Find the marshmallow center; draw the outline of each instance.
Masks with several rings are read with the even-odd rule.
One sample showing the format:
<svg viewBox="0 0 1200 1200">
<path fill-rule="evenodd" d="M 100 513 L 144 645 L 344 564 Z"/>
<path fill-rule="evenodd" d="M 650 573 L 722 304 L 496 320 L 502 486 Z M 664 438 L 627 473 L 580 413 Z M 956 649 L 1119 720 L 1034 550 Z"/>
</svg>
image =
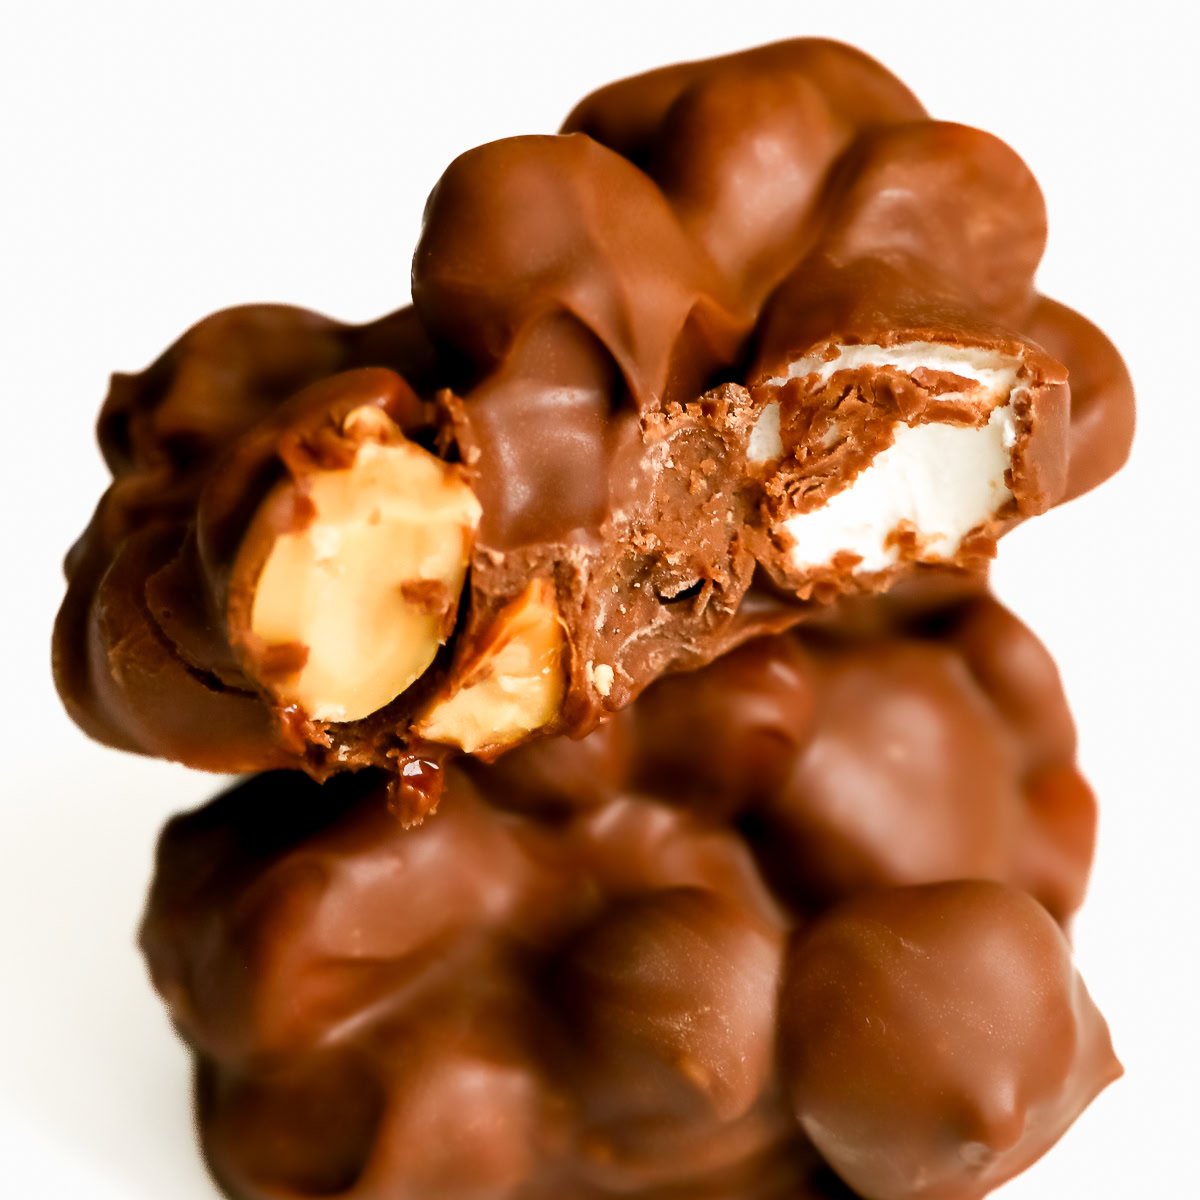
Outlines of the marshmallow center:
<svg viewBox="0 0 1200 1200">
<path fill-rule="evenodd" d="M 773 401 L 765 405 L 750 433 L 747 448 L 747 456 L 750 462 L 764 462 L 780 457 L 783 452 L 780 428 L 780 411 L 778 402 Z"/>
<path fill-rule="evenodd" d="M 857 572 L 881 571 L 899 561 L 899 547 L 888 536 L 898 528 L 912 528 L 918 536 L 920 561 L 934 562 L 953 558 L 967 534 L 993 516 L 1012 496 L 1004 480 L 1016 438 L 1015 420 L 1011 405 L 995 408 L 985 426 L 978 428 L 936 423 L 910 427 L 899 421 L 893 426 L 894 440 L 853 482 L 818 509 L 788 518 L 782 526 L 792 540 L 791 563 L 800 570 L 829 564 L 838 553 L 848 552 L 861 558 Z"/>
<path fill-rule="evenodd" d="M 995 515 L 1013 497 L 1005 481 L 1018 432 L 1012 402 L 1021 369 L 1020 359 L 982 348 L 915 341 L 892 345 L 841 345 L 832 357 L 812 355 L 790 362 L 786 374 L 767 380 L 764 386 L 781 387 L 793 379 L 813 379 L 819 386 L 841 371 L 892 368 L 913 376 L 916 372 L 947 373 L 972 382 L 969 401 L 991 406 L 991 416 L 983 427 L 931 422 L 911 427 L 900 420 L 892 426 L 893 442 L 845 488 L 834 495 L 822 508 L 786 519 L 781 525 L 793 544 L 791 562 L 799 571 L 830 565 L 837 555 L 848 552 L 861 558 L 855 571 L 875 573 L 898 562 L 901 548 L 890 535 L 901 529 L 917 536 L 919 561 L 946 561 L 956 556 L 966 535 Z M 749 438 L 748 457 L 752 462 L 768 462 L 782 458 L 779 401 L 770 401 L 763 408 Z M 968 400 L 962 392 L 941 391 L 940 401 Z M 836 421 L 826 436 L 837 442 Z"/>
</svg>

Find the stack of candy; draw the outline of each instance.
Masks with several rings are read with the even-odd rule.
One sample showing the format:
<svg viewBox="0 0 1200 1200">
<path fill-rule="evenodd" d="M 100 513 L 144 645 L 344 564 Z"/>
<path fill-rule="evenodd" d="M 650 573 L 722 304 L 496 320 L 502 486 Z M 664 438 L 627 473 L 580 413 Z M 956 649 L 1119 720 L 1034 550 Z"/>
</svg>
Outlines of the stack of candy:
<svg viewBox="0 0 1200 1200">
<path fill-rule="evenodd" d="M 200 1138 L 217 1183 L 239 1200 L 818 1200 L 976 1200 L 1036 1160 L 1119 1072 L 1106 1027 L 1072 965 L 1067 927 L 1084 894 L 1095 836 L 1095 800 L 1075 767 L 1075 732 L 1052 658 L 988 592 L 987 568 L 1005 531 L 1108 478 L 1124 462 L 1133 427 L 1133 390 L 1116 350 L 1089 321 L 1033 291 L 1046 225 L 1038 186 L 1016 154 L 986 133 L 931 120 L 901 82 L 849 47 L 804 39 L 658 71 L 602 89 L 578 105 L 559 135 L 511 138 L 461 155 L 432 192 L 413 266 L 413 306 L 361 328 L 281 306 L 235 309 L 201 321 L 140 376 L 115 376 L 98 431 L 114 480 L 73 552 L 54 647 L 59 693 L 81 727 L 107 744 L 252 778 L 165 830 L 141 939 L 155 985 L 195 1057 Z"/>
</svg>

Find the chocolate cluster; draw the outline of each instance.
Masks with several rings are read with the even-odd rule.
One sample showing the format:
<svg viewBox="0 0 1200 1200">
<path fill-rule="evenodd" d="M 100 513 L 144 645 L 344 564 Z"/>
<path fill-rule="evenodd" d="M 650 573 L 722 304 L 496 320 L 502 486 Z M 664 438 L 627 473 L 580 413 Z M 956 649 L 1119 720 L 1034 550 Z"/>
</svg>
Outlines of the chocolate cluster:
<svg viewBox="0 0 1200 1200">
<path fill-rule="evenodd" d="M 1021 159 L 989 134 L 929 119 L 907 89 L 877 64 L 845 46 L 807 39 L 649 74 L 599 91 L 572 112 L 561 135 L 509 138 L 455 159 L 433 191 L 413 263 L 413 307 L 361 328 L 277 306 L 232 310 L 201 321 L 141 376 L 115 376 L 98 432 L 114 481 L 68 561 L 69 588 L 55 632 L 56 677 L 68 710 L 89 733 L 111 744 L 222 772 L 298 767 L 320 780 L 349 767 L 380 766 L 402 780 L 406 765 L 462 752 L 491 758 L 537 733 L 584 733 L 663 675 L 700 666 L 750 638 L 814 618 L 840 595 L 880 592 L 931 568 L 984 569 L 1004 529 L 1100 482 L 1124 460 L 1132 427 L 1132 389 L 1118 355 L 1089 322 L 1034 292 L 1046 221 L 1039 189 Z"/>
<path fill-rule="evenodd" d="M 758 640 L 699 672 L 658 683 L 622 717 L 583 740 L 541 739 L 489 766 L 450 767 L 439 814 L 409 830 L 390 812 L 384 777 L 366 772 L 320 786 L 293 772 L 262 775 L 167 827 L 142 936 L 152 976 L 196 1057 L 199 1125 L 215 1175 L 234 1196 L 543 1197 L 978 1197 L 1037 1158 L 1118 1070 L 1105 1027 L 1073 969 L 1061 927 L 1080 901 L 1091 857 L 1094 807 L 1073 763 L 1073 730 L 1051 661 L 1034 637 L 990 598 L 902 613 L 879 599 L 842 628 Z"/>
<path fill-rule="evenodd" d="M 1038 184 L 1014 152 L 987 133 L 931 119 L 903 83 L 848 46 L 801 39 L 634 77 L 585 98 L 557 135 L 508 138 L 459 156 L 433 189 L 413 261 L 411 306 L 362 327 L 275 305 L 232 309 L 200 321 L 143 374 L 115 376 L 98 429 L 113 481 L 67 561 L 68 589 L 54 632 L 55 679 L 71 716 L 104 743 L 251 778 L 165 830 L 141 938 L 154 982 L 195 1059 L 198 1127 L 216 1181 L 237 1200 L 976 1200 L 1036 1160 L 1119 1070 L 1104 1023 L 1072 966 L 1068 934 L 1092 865 L 1096 801 L 1075 765 L 1075 731 L 1053 659 L 988 591 L 987 568 L 1005 531 L 1101 483 L 1124 462 L 1133 429 L 1133 390 L 1119 355 L 1098 328 L 1034 289 L 1047 226 Z"/>
</svg>

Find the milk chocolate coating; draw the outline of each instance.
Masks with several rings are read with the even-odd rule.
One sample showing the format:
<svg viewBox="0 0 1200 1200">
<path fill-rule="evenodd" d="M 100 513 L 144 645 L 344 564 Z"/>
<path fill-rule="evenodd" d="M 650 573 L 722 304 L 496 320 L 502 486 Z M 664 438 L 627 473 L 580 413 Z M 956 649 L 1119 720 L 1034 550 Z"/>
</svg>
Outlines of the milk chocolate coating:
<svg viewBox="0 0 1200 1200">
<path fill-rule="evenodd" d="M 1121 1074 L 1106 1027 L 1071 963 L 1068 943 L 1047 913 L 1025 893 L 997 884 L 972 881 L 874 892 L 846 901 L 796 936 L 781 1006 L 787 1080 L 798 1120 L 836 1172 L 866 1200 L 976 1200 L 1039 1158 L 1099 1091 Z"/>
<path fill-rule="evenodd" d="M 1119 357 L 1097 329 L 1032 291 L 1045 223 L 1037 186 L 1015 154 L 985 134 L 929 120 L 905 87 L 864 55 L 831 42 L 802 40 L 658 72 L 604 88 L 575 109 L 562 135 L 510 138 L 457 158 L 433 192 L 413 265 L 414 307 L 360 328 L 284 307 L 236 309 L 202 321 L 141 376 L 116 376 L 98 430 L 114 481 L 67 561 L 68 589 L 55 630 L 55 678 L 69 713 L 89 734 L 112 745 L 229 773 L 296 766 L 321 779 L 340 770 L 380 765 L 402 780 L 412 763 L 449 754 L 413 736 L 422 708 L 466 675 L 501 616 L 533 580 L 549 584 L 564 631 L 561 698 L 540 732 L 583 734 L 664 675 L 701 666 L 752 637 L 810 619 L 839 591 L 890 587 L 914 571 L 920 547 L 905 541 L 896 567 L 859 580 L 841 569 L 797 575 L 776 527 L 785 516 L 839 493 L 887 443 L 897 419 L 978 423 L 980 412 L 947 399 L 948 376 L 917 385 L 887 372 L 838 372 L 834 391 L 784 387 L 783 465 L 769 473 L 749 458 L 749 439 L 782 365 L 836 345 L 925 337 L 1020 356 L 1028 375 L 1015 435 L 1011 504 L 962 542 L 958 564 L 978 570 L 1012 522 L 1096 484 L 1123 461 L 1132 427 L 1132 394 Z M 463 601 L 438 600 L 452 636 L 419 681 L 363 720 L 320 719 L 276 697 L 271 681 L 311 649 L 293 642 L 256 654 L 242 629 L 253 583 L 237 576 L 238 551 L 273 484 L 291 480 L 300 499 L 314 466 L 336 466 L 348 454 L 336 419 L 357 403 L 381 409 L 415 442 L 456 462 L 483 506 Z M 823 440 L 835 401 L 845 427 L 830 449 Z M 416 817 L 430 801 L 409 796 Z"/>
<path fill-rule="evenodd" d="M 713 59 L 673 65 L 606 86 L 583 100 L 564 122 L 564 132 L 580 131 L 626 156 L 658 182 L 687 229 L 723 271 L 742 303 L 755 310 L 812 246 L 821 225 L 817 211 L 830 169 L 860 134 L 927 116 L 913 93 L 875 61 L 851 47 L 820 39 L 796 39 Z"/>
<path fill-rule="evenodd" d="M 1083 900 L 1094 848 L 1097 805 L 1077 767 L 1075 730 L 1055 663 L 1036 636 L 993 598 L 975 593 L 909 592 L 863 599 L 823 622 L 750 643 L 699 671 L 662 680 L 618 718 L 580 742 L 548 738 L 520 748 L 473 776 L 503 781 L 500 803 L 521 802 L 537 813 L 567 812 L 599 806 L 612 789 L 629 785 L 717 820 L 737 822 L 777 893 L 799 914 L 812 913 L 865 889 L 973 878 L 995 879 L 1030 891 L 1059 921 L 1066 922 Z"/>
<path fill-rule="evenodd" d="M 67 556 L 68 591 L 56 620 L 53 656 L 56 684 L 69 713 L 88 734 L 111 745 L 178 760 L 203 769 L 236 772 L 294 763 L 304 750 L 280 723 L 235 659 L 222 610 L 232 553 L 248 513 L 284 467 L 283 457 L 321 413 L 330 375 L 357 367 L 392 368 L 363 376 L 356 372 L 337 398 L 364 398 L 402 411 L 411 425 L 416 397 L 396 371 L 420 384 L 433 355 L 410 309 L 365 326 L 346 326 L 302 310 L 280 306 L 256 306 L 223 311 L 197 324 L 141 375 L 115 375 L 97 425 L 101 448 L 114 477 L 86 531 Z M 323 396 L 304 391 L 321 384 Z"/>
<path fill-rule="evenodd" d="M 819 905 L 867 888 L 967 878 L 999 879 L 1027 890 L 1064 922 L 1082 901 L 1095 845 L 1095 799 L 1075 764 L 1075 732 L 1054 662 L 1032 633 L 991 598 L 983 597 L 902 620 L 882 632 L 805 637 L 816 695 L 810 735 L 788 778 L 749 815 L 748 830 L 772 879 L 785 894 Z"/>
<path fill-rule="evenodd" d="M 1087 492 L 1117 472 L 1128 457 L 1134 433 L 1135 411 L 1133 383 L 1122 358 L 1104 333 L 1082 315 L 1051 299 L 1038 297 L 1029 320 L 1029 334 L 1069 368 L 1071 401 L 1068 480 L 1064 499 L 1070 499 Z"/>
<path fill-rule="evenodd" d="M 199 1127 L 214 1173 L 231 1195 L 470 1196 L 638 1195 L 783 1195 L 807 1177 L 820 1197 L 819 1166 L 779 1100 L 775 1063 L 776 995 L 786 925 L 736 836 L 645 800 L 615 795 L 605 807 L 562 823 L 506 814 L 452 767 L 444 815 L 408 831 L 388 811 L 383 777 L 366 771 L 319 787 L 297 773 L 261 775 L 200 810 L 171 822 L 163 836 L 141 940 L 152 976 L 178 1028 L 196 1053 Z"/>
<path fill-rule="evenodd" d="M 443 813 L 407 831 L 389 810 L 385 777 L 369 771 L 317 785 L 297 772 L 260 775 L 165 829 L 141 938 L 154 983 L 195 1057 L 199 1134 L 215 1177 L 232 1197 L 463 1197 L 807 1198 L 925 1194 L 897 1189 L 892 1175 L 927 1169 L 945 1197 L 975 1197 L 1042 1153 L 1116 1069 L 1102 1024 L 1070 968 L 1065 940 L 1036 901 L 1000 884 L 962 883 L 869 892 L 813 916 L 776 906 L 736 833 L 621 787 L 602 804 L 551 813 L 517 795 L 519 777 L 476 764 L 473 779 L 450 767 Z M 972 1012 L 1008 1032 L 978 1044 Z M 930 1068 L 887 1073 L 905 1055 Z M 838 1182 L 821 1163 L 812 1141 L 851 1186 Z M 886 1017 L 882 1031 L 863 1019 L 863 1007 Z M 948 1052 L 940 1039 L 946 1020 L 957 1040 Z M 780 974 L 789 929 L 794 943 L 786 973 Z"/>
<path fill-rule="evenodd" d="M 690 230 L 725 272 L 735 293 L 762 315 L 748 381 L 760 404 L 767 401 L 763 383 L 786 372 L 788 364 L 842 345 L 932 342 L 1018 355 L 1028 370 L 1020 395 L 1021 444 L 1013 461 L 1012 503 L 962 548 L 963 562 L 994 553 L 994 539 L 1016 520 L 1096 484 L 1123 461 L 1132 427 L 1132 393 L 1118 356 L 1096 330 L 1033 291 L 1033 275 L 1044 247 L 1046 222 L 1041 195 L 1029 171 L 1006 146 L 978 131 L 928 120 L 912 94 L 869 59 L 836 43 L 803 38 L 721 58 L 670 67 L 605 87 L 578 105 L 563 128 L 583 131 L 628 155 L 659 182 Z M 785 446 L 805 466 L 769 483 L 765 506 L 775 518 L 825 501 L 852 478 L 862 462 L 888 444 L 895 419 L 916 425 L 954 382 L 947 376 L 931 391 L 887 370 L 837 373 L 828 397 L 785 392 L 785 407 L 798 408 L 799 428 L 783 427 Z M 784 587 L 815 595 L 846 587 L 844 578 L 799 580 L 779 550 L 755 538 L 755 553 Z M 814 411 L 836 404 L 841 428 L 836 457 L 825 453 L 826 423 L 811 429 Z M 1073 402 L 1069 429 L 1065 367 L 1073 370 L 1085 395 Z M 865 412 L 842 403 L 851 387 L 866 404 Z M 938 420 L 977 421 L 964 411 L 937 416 Z"/>
<path fill-rule="evenodd" d="M 749 385 L 756 401 L 779 404 L 782 468 L 767 485 L 766 508 L 781 517 L 822 506 L 894 439 L 896 428 L 931 422 L 980 427 L 991 414 L 984 388 L 956 373 L 952 363 L 915 372 L 876 366 L 837 369 L 825 381 L 810 373 L 790 380 L 794 364 L 830 361 L 844 348 L 930 345 L 1020 365 L 1009 401 L 1015 419 L 1014 445 L 1005 481 L 1011 498 L 970 535 L 958 557 L 991 557 L 998 536 L 1017 519 L 1043 512 L 1065 495 L 1070 437 L 1068 371 L 1020 331 L 1033 300 L 1033 273 L 1044 246 L 1045 218 L 1040 193 L 1025 165 L 1004 144 L 974 129 L 929 121 L 883 130 L 860 139 L 838 166 L 826 205 L 829 214 L 821 240 L 771 297 L 764 311 Z M 759 555 L 785 585 L 796 574 L 785 558 Z"/>
<path fill-rule="evenodd" d="M 234 310 L 199 324 L 140 380 L 118 379 L 100 423 L 107 454 L 118 476 L 67 563 L 69 588 L 55 628 L 55 679 L 70 713 L 92 736 L 115 745 L 226 773 L 293 764 L 321 778 L 338 770 L 376 764 L 397 770 L 412 742 L 413 715 L 455 668 L 448 651 L 418 685 L 364 721 L 323 723 L 274 702 L 240 650 L 232 624 L 252 600 L 232 570 L 249 519 L 275 482 L 292 479 L 301 491 L 307 471 L 338 462 L 338 419 L 358 406 L 378 407 L 412 438 L 431 445 L 456 422 L 457 437 L 473 460 L 460 405 L 447 411 L 419 398 L 405 379 L 422 380 L 428 353 L 410 310 L 359 330 L 288 309 Z M 756 633 L 791 624 L 802 615 L 765 593 L 738 609 L 754 566 L 729 517 L 734 498 L 702 480 L 698 464 L 723 460 L 727 451 L 695 416 L 682 410 L 660 420 L 649 443 L 613 417 L 591 422 L 616 453 L 607 505 L 624 505 L 642 516 L 637 530 L 575 526 L 579 513 L 563 515 L 554 485 L 520 478 L 506 449 L 505 487 L 489 493 L 486 472 L 469 468 L 487 508 L 455 650 L 459 659 L 470 654 L 499 608 L 541 570 L 557 580 L 562 615 L 573 634 L 563 669 L 573 684 L 557 726 L 585 730 L 604 709 L 588 673 L 592 662 L 606 662 L 615 672 L 609 703 L 616 708 L 662 671 L 702 662 Z M 501 552 L 488 531 L 504 523 L 502 493 L 514 501 L 522 496 L 550 521 L 534 546 Z M 593 452 L 557 411 L 553 424 L 591 460 Z M 568 467 L 563 479 L 581 481 L 587 472 L 554 450 L 547 461 Z M 524 443 L 547 446 L 530 411 Z M 191 441 L 179 430 L 194 421 Z M 729 409 L 715 397 L 708 409 Z"/>
<path fill-rule="evenodd" d="M 473 474 L 484 511 L 472 562 L 473 605 L 463 636 L 469 644 L 501 600 L 517 593 L 531 577 L 551 577 L 570 636 L 565 726 L 585 730 L 601 713 L 622 707 L 658 674 L 701 664 L 762 625 L 737 630 L 736 616 L 755 569 L 743 533 L 746 505 L 739 479 L 749 428 L 745 390 L 726 387 L 699 398 L 715 376 L 735 363 L 753 316 L 736 306 L 720 274 L 686 231 L 660 190 L 626 159 L 583 135 L 511 138 L 472 150 L 452 163 L 430 198 L 413 267 L 414 306 L 436 343 L 461 355 L 467 365 L 451 408 L 457 445 Z M 611 687 L 601 694 L 591 683 L 589 665 L 611 671 Z"/>
</svg>

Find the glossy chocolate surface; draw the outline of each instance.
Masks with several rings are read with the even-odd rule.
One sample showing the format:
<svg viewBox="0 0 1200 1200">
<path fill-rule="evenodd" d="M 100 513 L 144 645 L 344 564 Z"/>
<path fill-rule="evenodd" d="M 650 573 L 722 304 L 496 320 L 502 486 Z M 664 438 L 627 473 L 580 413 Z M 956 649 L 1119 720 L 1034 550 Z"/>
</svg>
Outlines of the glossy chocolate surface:
<svg viewBox="0 0 1200 1200">
<path fill-rule="evenodd" d="M 1118 353 L 1095 325 L 1035 290 L 1047 219 L 1037 183 L 1015 152 L 986 133 L 930 118 L 906 86 L 855 49 L 803 38 L 619 81 L 582 100 L 557 134 L 508 138 L 457 156 L 432 191 L 412 267 L 412 306 L 358 328 L 282 305 L 233 309 L 201 320 L 142 374 L 114 376 L 97 431 L 113 481 L 67 561 L 68 590 L 55 628 L 54 675 L 66 707 L 85 732 L 113 746 L 252 777 L 164 830 L 140 939 L 154 984 L 194 1057 L 197 1125 L 215 1180 L 238 1200 L 976 1200 L 1039 1157 L 1120 1070 L 1102 1020 L 1072 966 L 1067 933 L 1092 865 L 1096 803 L 1075 762 L 1075 729 L 1050 654 L 987 590 L 987 565 L 1007 529 L 1099 484 L 1122 465 L 1133 433 L 1133 388 Z M 819 523 L 852 502 L 823 550 Z"/>
<path fill-rule="evenodd" d="M 1132 430 L 1132 393 L 1121 360 L 1098 329 L 1032 289 L 1046 224 L 1038 187 L 1014 153 L 985 134 L 928 119 L 905 86 L 862 54 L 826 41 L 800 40 L 622 81 L 584 100 L 557 136 L 516 137 L 462 154 L 433 191 L 413 267 L 414 307 L 360 328 L 284 307 L 235 309 L 201 321 L 142 375 L 115 377 L 98 429 L 114 481 L 67 563 L 69 589 L 55 631 L 55 673 L 66 707 L 86 732 L 110 744 L 225 772 L 296 766 L 319 778 L 370 764 L 402 777 L 407 763 L 450 753 L 413 734 L 424 706 L 467 672 L 503 615 L 532 580 L 547 581 L 563 631 L 562 681 L 539 733 L 584 733 L 663 675 L 700 666 L 751 637 L 812 618 L 838 592 L 892 587 L 915 570 L 922 546 L 904 543 L 895 566 L 860 579 L 844 570 L 796 572 L 778 522 L 845 489 L 904 421 L 980 422 L 982 409 L 945 399 L 965 382 L 945 373 L 913 382 L 888 371 L 839 373 L 835 389 L 783 388 L 783 468 L 769 476 L 750 458 L 749 443 L 780 366 L 840 345 L 916 338 L 1019 357 L 1025 372 L 1010 479 L 1012 500 L 965 539 L 954 561 L 978 571 L 1011 523 L 1096 484 L 1121 465 Z M 238 574 L 240 541 L 273 485 L 293 485 L 299 528 L 312 462 L 336 465 L 340 418 L 357 402 L 384 411 L 407 437 L 459 465 L 483 506 L 457 625 L 422 679 L 363 720 L 325 720 L 278 699 L 272 680 L 305 658 L 304 645 L 268 646 L 261 660 L 244 650 L 249 586 Z M 836 406 L 846 419 L 830 450 L 828 414 Z"/>
<path fill-rule="evenodd" d="M 657 1195 L 696 1180 L 708 1185 L 764 1158 L 815 1162 L 775 1097 L 775 1000 L 786 925 L 735 836 L 648 801 L 619 798 L 597 811 L 552 824 L 504 813 L 452 767 L 443 814 L 407 831 L 388 810 L 382 779 L 368 773 L 317 786 L 294 774 L 263 775 L 199 812 L 176 820 L 164 835 L 142 939 L 154 980 L 198 1058 L 201 1130 L 215 1174 L 237 1196 L 345 1194 L 354 1196 Z"/>
<path fill-rule="evenodd" d="M 385 776 L 368 772 L 317 785 L 295 772 L 262 775 L 166 828 L 141 938 L 153 980 L 196 1058 L 199 1132 L 214 1175 L 231 1196 L 485 1196 L 788 1197 L 911 1196 L 887 1173 L 929 1166 L 946 1196 L 974 1197 L 1042 1152 L 1116 1070 L 1101 1022 L 1071 971 L 1067 944 L 1042 906 L 1006 884 L 963 883 L 860 892 L 869 910 L 860 920 L 854 894 L 832 907 L 778 903 L 759 876 L 750 846 L 727 824 L 623 783 L 572 808 L 548 806 L 543 783 L 522 795 L 522 771 L 479 765 L 472 778 L 450 767 L 441 812 L 410 830 L 389 809 Z M 878 1087 L 873 1104 L 855 1105 L 853 1079 L 878 1076 L 871 1023 L 842 1028 L 843 1003 L 821 998 L 838 985 L 829 956 L 848 984 L 870 969 L 880 1004 L 902 1005 L 906 1021 L 896 1053 L 925 1056 L 946 1009 L 935 988 L 954 988 L 959 1006 L 992 1005 L 1014 1036 L 983 1047 L 953 1080 L 986 1121 L 968 1140 L 997 1151 L 961 1156 L 938 1130 L 956 1130 L 943 1087 Z M 919 988 L 888 958 L 859 965 L 858 932 L 878 904 L 908 939 L 933 938 Z M 1032 1117 L 1028 1137 L 1003 1138 L 1021 1114 L 994 1115 L 988 1106 L 1011 1078 Z M 996 995 L 992 947 L 1022 969 L 1037 992 Z M 556 743 L 541 740 L 501 761 L 533 756 Z M 960 990 L 976 971 L 979 997 Z"/>
<path fill-rule="evenodd" d="M 835 907 L 797 938 L 782 1002 L 785 1071 L 798 1121 L 841 1177 L 867 1200 L 971 1200 L 984 1195 L 1040 1157 L 1095 1094 L 1121 1074 L 1105 1025 L 1071 963 L 1068 943 L 1045 911 L 1024 892 L 995 884 L 972 881 L 872 892 Z"/>
<path fill-rule="evenodd" d="M 580 742 L 547 738 L 517 749 L 488 767 L 467 767 L 473 778 L 494 783 L 499 802 L 542 814 L 593 808 L 628 785 L 712 819 L 737 823 L 776 892 L 801 915 L 866 889 L 974 878 L 999 880 L 1027 890 L 1064 923 L 1082 902 L 1094 849 L 1096 801 L 1075 763 L 1075 731 L 1056 666 L 1036 636 L 993 598 L 977 591 L 946 595 L 940 587 L 924 595 L 911 589 L 892 596 L 861 599 L 823 622 L 750 643 L 699 671 L 662 680 L 626 711 Z"/>
</svg>

